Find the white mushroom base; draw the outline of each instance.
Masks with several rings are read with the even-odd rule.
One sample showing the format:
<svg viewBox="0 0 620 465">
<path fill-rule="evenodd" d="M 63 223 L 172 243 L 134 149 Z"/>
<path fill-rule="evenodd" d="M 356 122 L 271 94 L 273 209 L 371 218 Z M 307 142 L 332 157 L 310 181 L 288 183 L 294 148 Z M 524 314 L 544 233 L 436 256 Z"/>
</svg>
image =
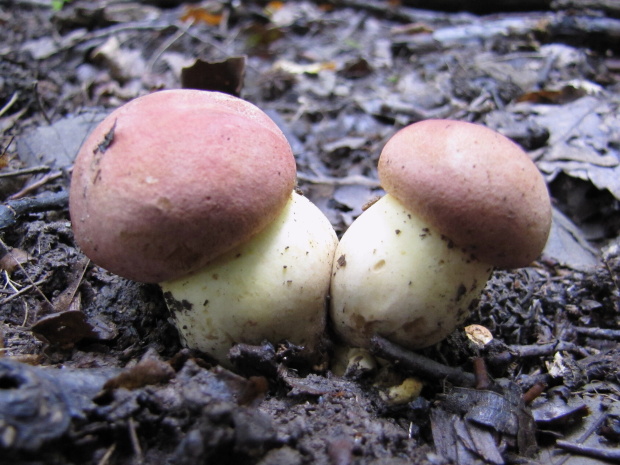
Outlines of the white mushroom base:
<svg viewBox="0 0 620 465">
<path fill-rule="evenodd" d="M 349 345 L 368 348 L 371 336 L 377 334 L 403 346 L 413 349 L 428 347 L 442 340 L 463 323 L 469 314 L 472 303 L 478 298 L 492 272 L 492 266 L 473 259 L 410 212 L 389 194 L 379 200 L 355 220 L 343 236 L 336 250 L 331 287 L 331 317 L 336 331 Z"/>
<path fill-rule="evenodd" d="M 264 339 L 276 344 L 284 339 L 305 347 L 309 354 L 313 354 L 325 332 L 326 304 L 334 251 L 337 244 L 337 237 L 329 221 L 319 209 L 303 196 L 293 193 L 283 212 L 272 224 L 245 244 L 220 257 L 200 271 L 190 276 L 160 284 L 183 341 L 187 347 L 208 353 L 221 363 L 228 366 L 227 353 L 234 343 L 260 344 Z"/>
</svg>

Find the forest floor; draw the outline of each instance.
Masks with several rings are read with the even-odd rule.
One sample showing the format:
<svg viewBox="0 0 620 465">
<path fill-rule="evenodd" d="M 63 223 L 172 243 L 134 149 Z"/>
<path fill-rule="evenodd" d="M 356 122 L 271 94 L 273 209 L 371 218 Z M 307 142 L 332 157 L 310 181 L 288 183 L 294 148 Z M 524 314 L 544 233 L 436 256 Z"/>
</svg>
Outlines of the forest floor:
<svg viewBox="0 0 620 465">
<path fill-rule="evenodd" d="M 0 272 L 0 463 L 57 464 L 385 464 L 620 463 L 620 112 L 620 9 L 616 2 L 601 0 L 529 1 L 530 11 L 510 11 L 511 1 L 477 2 L 477 12 L 448 11 L 464 2 L 437 2 L 445 11 L 417 9 L 398 2 L 233 2 L 0 0 Z M 513 139 L 525 149 L 545 176 L 553 200 L 554 219 L 550 240 L 541 258 L 525 269 L 495 272 L 467 323 L 481 325 L 492 333 L 492 341 L 476 342 L 461 328 L 437 346 L 413 354 L 378 338 L 372 352 L 391 367 L 374 372 L 351 368 L 342 376 L 327 366 L 308 368 L 295 359 L 295 346 L 283 344 L 239 348 L 233 372 L 214 365 L 205 355 L 183 349 L 158 287 L 124 280 L 90 263 L 75 245 L 66 202 L 73 160 L 84 137 L 107 113 L 131 99 L 154 91 L 184 87 L 219 90 L 239 95 L 267 112 L 285 132 L 297 159 L 300 190 L 324 212 L 340 236 L 368 201 L 382 194 L 375 169 L 382 146 L 400 127 L 434 117 L 482 123 Z M 394 397 L 394 387 L 414 379 L 421 383 L 419 396 Z"/>
</svg>

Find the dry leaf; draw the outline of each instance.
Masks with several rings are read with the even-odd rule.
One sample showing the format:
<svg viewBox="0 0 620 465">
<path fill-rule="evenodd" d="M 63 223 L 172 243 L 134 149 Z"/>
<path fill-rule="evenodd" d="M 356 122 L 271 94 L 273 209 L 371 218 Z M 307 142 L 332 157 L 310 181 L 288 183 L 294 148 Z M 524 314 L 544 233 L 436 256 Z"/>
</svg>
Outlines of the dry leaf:
<svg viewBox="0 0 620 465">
<path fill-rule="evenodd" d="M 29 256 L 27 252 L 21 249 L 16 248 L 12 248 L 5 255 L 0 258 L 0 270 L 5 271 L 10 274 L 17 268 L 21 265 L 25 264 L 29 260 Z"/>
<path fill-rule="evenodd" d="M 144 386 L 165 383 L 175 376 L 174 370 L 170 364 L 153 357 L 147 356 L 134 366 L 126 369 L 115 377 L 108 380 L 104 385 L 104 390 L 111 390 L 121 388 L 132 390 L 140 388 Z"/>
<path fill-rule="evenodd" d="M 207 8 L 199 6 L 200 7 L 186 7 L 184 13 L 180 16 L 181 21 L 201 22 L 207 24 L 211 26 L 219 26 L 223 18 L 223 14 L 210 11 Z"/>
<path fill-rule="evenodd" d="M 239 96 L 243 87 L 245 73 L 246 59 L 245 55 L 238 57 L 231 57 L 223 61 L 217 62 L 209 62 L 198 59 L 190 66 L 183 68 L 181 72 L 181 81 L 183 89 L 184 88 L 224 92 L 231 95 Z"/>
</svg>

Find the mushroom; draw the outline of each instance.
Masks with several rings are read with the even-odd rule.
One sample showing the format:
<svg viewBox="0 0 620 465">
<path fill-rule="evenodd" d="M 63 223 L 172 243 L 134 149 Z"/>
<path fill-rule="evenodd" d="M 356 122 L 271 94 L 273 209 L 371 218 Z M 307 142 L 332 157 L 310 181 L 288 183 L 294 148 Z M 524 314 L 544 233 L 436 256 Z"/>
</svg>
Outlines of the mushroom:
<svg viewBox="0 0 620 465">
<path fill-rule="evenodd" d="M 476 124 L 444 120 L 427 120 L 403 128 L 388 141 L 381 154 L 378 167 L 380 180 L 387 194 L 360 215 L 344 234 L 336 250 L 332 275 L 330 315 L 337 333 L 351 346 L 368 347 L 371 336 L 378 334 L 407 348 L 415 349 L 427 347 L 441 341 L 465 321 L 495 267 L 506 268 L 526 266 L 542 252 L 549 233 L 551 218 L 551 206 L 546 184 L 533 162 L 515 143 L 494 131 Z"/>
<path fill-rule="evenodd" d="M 75 161 L 70 194 L 70 211 L 76 242 L 94 263 L 120 276 L 137 281 L 160 284 L 181 336 L 188 347 L 207 352 L 223 364 L 232 343 L 258 344 L 265 339 L 275 342 L 285 339 L 306 347 L 308 354 L 315 354 L 324 330 L 326 296 L 328 292 L 332 259 L 337 240 L 330 223 L 318 208 L 293 190 L 296 182 L 296 162 L 284 134 L 266 114 L 248 102 L 222 93 L 193 90 L 166 90 L 132 100 L 107 116 L 86 139 Z"/>
</svg>

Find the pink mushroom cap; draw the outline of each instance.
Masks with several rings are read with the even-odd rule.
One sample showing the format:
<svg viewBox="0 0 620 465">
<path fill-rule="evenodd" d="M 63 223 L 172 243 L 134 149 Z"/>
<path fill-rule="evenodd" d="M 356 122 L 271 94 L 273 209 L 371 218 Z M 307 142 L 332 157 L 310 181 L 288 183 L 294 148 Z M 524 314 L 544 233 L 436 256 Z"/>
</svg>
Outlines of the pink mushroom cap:
<svg viewBox="0 0 620 465">
<path fill-rule="evenodd" d="M 501 268 L 526 266 L 538 257 L 546 244 L 551 224 L 551 206 L 548 191 L 542 175 L 527 154 L 511 140 L 492 130 L 477 124 L 446 120 L 426 120 L 406 127 L 398 132 L 389 140 L 381 154 L 378 167 L 380 180 L 386 191 L 453 243 L 475 258 Z"/>
<path fill-rule="evenodd" d="M 94 263 L 125 278 L 145 282 L 160 282 L 181 277 L 199 269 L 215 258 L 244 242 L 270 224 L 283 209 L 295 185 L 296 165 L 290 146 L 279 128 L 265 113 L 250 103 L 225 94 L 195 90 L 171 90 L 158 92 L 133 100 L 117 109 L 104 119 L 85 141 L 74 163 L 70 196 L 70 212 L 76 241 L 83 251 Z"/>
</svg>

